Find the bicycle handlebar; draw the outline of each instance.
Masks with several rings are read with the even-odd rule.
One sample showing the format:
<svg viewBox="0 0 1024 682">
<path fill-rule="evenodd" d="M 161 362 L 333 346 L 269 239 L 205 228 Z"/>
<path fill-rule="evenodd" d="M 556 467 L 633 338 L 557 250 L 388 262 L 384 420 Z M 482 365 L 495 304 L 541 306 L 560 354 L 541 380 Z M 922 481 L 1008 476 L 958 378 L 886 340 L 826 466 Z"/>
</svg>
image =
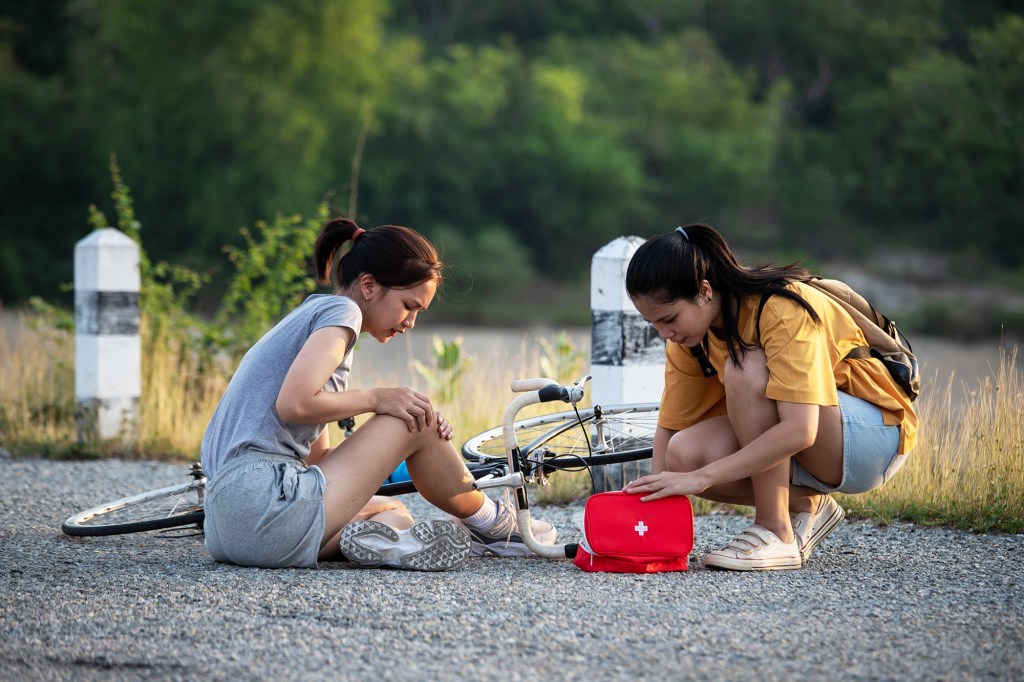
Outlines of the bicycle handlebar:
<svg viewBox="0 0 1024 682">
<path fill-rule="evenodd" d="M 514 380 L 511 385 L 511 390 L 516 393 L 520 393 L 533 390 L 537 390 L 549 385 L 558 385 L 556 381 L 546 378 L 534 378 L 532 379 L 524 379 Z"/>
</svg>

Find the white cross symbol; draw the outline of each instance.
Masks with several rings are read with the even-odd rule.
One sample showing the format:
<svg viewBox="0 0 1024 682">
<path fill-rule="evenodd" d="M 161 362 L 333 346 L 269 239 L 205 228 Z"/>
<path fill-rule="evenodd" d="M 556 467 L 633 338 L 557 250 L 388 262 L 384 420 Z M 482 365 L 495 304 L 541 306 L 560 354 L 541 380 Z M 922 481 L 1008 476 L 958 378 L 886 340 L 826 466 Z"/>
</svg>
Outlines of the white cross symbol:
<svg viewBox="0 0 1024 682">
<path fill-rule="evenodd" d="M 634 530 L 642 537 L 649 528 L 645 525 L 642 520 L 635 526 Z"/>
</svg>

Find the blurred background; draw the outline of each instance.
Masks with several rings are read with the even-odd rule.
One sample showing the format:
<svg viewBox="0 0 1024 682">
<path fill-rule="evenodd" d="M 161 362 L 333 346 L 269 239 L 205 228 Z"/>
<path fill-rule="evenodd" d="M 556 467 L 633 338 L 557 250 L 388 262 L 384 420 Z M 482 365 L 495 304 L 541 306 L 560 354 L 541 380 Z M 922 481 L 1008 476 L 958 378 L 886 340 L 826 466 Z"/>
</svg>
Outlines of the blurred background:
<svg viewBox="0 0 1024 682">
<path fill-rule="evenodd" d="M 493 2 L 462 0 L 226 0 L 215 2 L 188 0 L 3 0 L 0 9 L 0 304 L 17 308 L 33 295 L 68 307 L 73 245 L 88 232 L 88 205 L 110 210 L 112 154 L 131 192 L 145 247 L 153 259 L 181 264 L 207 277 L 190 304 L 199 312 L 216 310 L 227 286 L 230 264 L 223 247 L 245 247 L 240 229 L 281 216 L 315 216 L 325 202 L 331 215 L 350 215 L 365 225 L 405 223 L 433 237 L 452 264 L 451 287 L 436 319 L 467 323 L 587 325 L 589 263 L 594 250 L 622 233 L 649 236 L 695 220 L 715 225 L 747 260 L 803 261 L 811 270 L 845 278 L 903 316 L 904 325 L 935 335 L 977 338 L 1024 330 L 1024 5 L 1008 0 L 729 0 L 588 0 Z"/>
</svg>

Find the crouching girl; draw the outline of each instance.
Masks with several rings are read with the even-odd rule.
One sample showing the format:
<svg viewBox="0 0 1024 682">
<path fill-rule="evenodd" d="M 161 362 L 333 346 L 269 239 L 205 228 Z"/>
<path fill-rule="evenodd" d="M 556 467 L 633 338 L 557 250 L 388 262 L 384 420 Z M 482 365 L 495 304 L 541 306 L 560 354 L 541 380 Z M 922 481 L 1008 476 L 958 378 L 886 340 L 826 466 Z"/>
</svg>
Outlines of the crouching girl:
<svg viewBox="0 0 1024 682">
<path fill-rule="evenodd" d="M 627 268 L 626 289 L 638 310 L 668 342 L 664 391 L 654 446 L 652 474 L 629 484 L 625 490 L 649 500 L 669 495 L 694 494 L 714 501 L 755 507 L 754 523 L 704 560 L 706 566 L 731 570 L 798 569 L 843 520 L 844 512 L 831 493 L 863 493 L 885 483 L 900 468 L 914 444 L 918 422 L 909 399 L 878 359 L 847 357 L 850 350 L 867 345 L 861 330 L 841 305 L 805 283 L 811 275 L 795 266 L 750 268 L 740 265 L 719 233 L 706 225 L 689 225 L 646 241 L 636 252 Z"/>
</svg>

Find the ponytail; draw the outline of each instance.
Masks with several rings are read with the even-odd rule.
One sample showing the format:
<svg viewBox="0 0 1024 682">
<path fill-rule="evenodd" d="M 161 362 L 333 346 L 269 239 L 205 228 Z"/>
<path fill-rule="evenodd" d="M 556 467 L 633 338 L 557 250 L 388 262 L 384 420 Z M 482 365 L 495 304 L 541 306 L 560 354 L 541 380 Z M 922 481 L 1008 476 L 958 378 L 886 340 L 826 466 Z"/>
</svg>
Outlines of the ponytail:
<svg viewBox="0 0 1024 682">
<path fill-rule="evenodd" d="M 668 303 L 678 300 L 692 300 L 696 298 L 702 281 L 706 280 L 721 297 L 723 331 L 731 359 L 738 364 L 743 353 L 752 346 L 739 338 L 738 315 L 741 297 L 777 295 L 793 300 L 804 308 L 816 323 L 820 323 L 820 318 L 811 306 L 798 294 L 786 288 L 792 282 L 810 280 L 811 275 L 798 265 L 745 267 L 739 263 L 721 234 L 705 224 L 690 224 L 671 232 L 653 237 L 640 246 L 631 259 L 626 272 L 626 290 L 631 299 L 649 297 L 661 303 Z"/>
<path fill-rule="evenodd" d="M 331 276 L 335 268 L 335 256 L 342 245 L 347 241 L 352 240 L 357 230 L 362 229 L 353 221 L 346 218 L 337 218 L 324 224 L 314 246 L 314 259 L 318 280 L 323 284 L 328 285 L 332 284 Z"/>
<path fill-rule="evenodd" d="M 339 288 L 347 288 L 362 274 L 369 274 L 383 286 L 391 288 L 409 288 L 431 280 L 441 283 L 443 266 L 435 248 L 426 238 L 410 228 L 392 225 L 384 225 L 368 230 L 361 229 L 352 219 L 336 218 L 324 224 L 314 246 L 314 262 L 318 278 L 321 283 Z M 339 254 L 346 242 L 350 242 L 349 248 Z"/>
</svg>

